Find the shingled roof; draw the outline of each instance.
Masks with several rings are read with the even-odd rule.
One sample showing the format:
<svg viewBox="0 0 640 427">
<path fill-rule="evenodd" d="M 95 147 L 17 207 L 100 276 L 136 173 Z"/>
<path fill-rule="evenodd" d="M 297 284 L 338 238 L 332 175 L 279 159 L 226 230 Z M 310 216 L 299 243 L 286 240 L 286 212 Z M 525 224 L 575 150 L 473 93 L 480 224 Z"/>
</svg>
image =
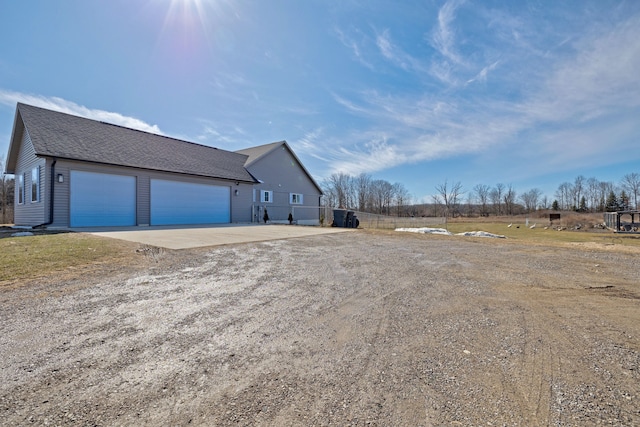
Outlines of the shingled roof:
<svg viewBox="0 0 640 427">
<path fill-rule="evenodd" d="M 18 102 L 15 122 L 7 164 L 7 172 L 15 173 L 17 153 L 23 129 L 27 131 L 37 155 L 62 159 L 76 160 L 185 174 L 253 183 L 257 182 L 244 167 L 248 155 L 241 154 L 155 134 L 24 104 Z"/>
<path fill-rule="evenodd" d="M 276 142 L 267 144 L 248 148 L 236 151 L 237 152 L 248 156 L 244 166 L 249 166 L 259 159 L 263 157 L 263 156 L 286 143 L 286 141 L 280 141 Z"/>
<path fill-rule="evenodd" d="M 322 190 L 311 175 L 304 166 L 290 147 L 286 141 L 280 141 L 253 147 L 252 147 L 236 151 L 238 153 L 248 156 L 245 163 L 245 167 L 250 168 L 254 163 L 273 151 L 280 147 L 284 147 L 296 161 L 297 163 L 309 179 L 319 192 L 321 194 L 323 194 Z"/>
</svg>

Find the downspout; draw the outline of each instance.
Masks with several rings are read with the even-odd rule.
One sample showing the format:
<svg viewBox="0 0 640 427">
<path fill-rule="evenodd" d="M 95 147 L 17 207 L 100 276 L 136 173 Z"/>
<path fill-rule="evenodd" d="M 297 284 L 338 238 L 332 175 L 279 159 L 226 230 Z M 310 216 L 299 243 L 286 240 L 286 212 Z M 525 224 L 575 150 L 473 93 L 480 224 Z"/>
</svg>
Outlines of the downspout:
<svg viewBox="0 0 640 427">
<path fill-rule="evenodd" d="M 53 223 L 54 217 L 54 200 L 55 178 L 55 167 L 57 160 L 56 158 L 53 158 L 53 162 L 51 166 L 50 188 L 49 221 L 45 223 L 34 226 L 31 228 L 38 228 L 42 227 L 47 226 Z"/>
</svg>

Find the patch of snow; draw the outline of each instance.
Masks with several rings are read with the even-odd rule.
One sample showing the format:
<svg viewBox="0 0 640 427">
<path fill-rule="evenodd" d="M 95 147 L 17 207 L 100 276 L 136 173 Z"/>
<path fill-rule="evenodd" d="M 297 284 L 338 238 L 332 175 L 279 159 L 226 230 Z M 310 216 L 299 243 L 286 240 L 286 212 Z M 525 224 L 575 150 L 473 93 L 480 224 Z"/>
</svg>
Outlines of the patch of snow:
<svg viewBox="0 0 640 427">
<path fill-rule="evenodd" d="M 470 232 L 458 233 L 455 235 L 461 236 L 478 237 L 499 238 L 507 238 L 503 235 L 499 235 L 486 232 L 482 231 L 472 231 Z"/>
<path fill-rule="evenodd" d="M 454 235 L 445 229 L 441 228 L 432 228 L 424 227 L 422 228 L 396 228 L 395 231 L 406 232 L 422 233 L 427 234 L 432 234 L 447 235 L 451 236 Z"/>
<path fill-rule="evenodd" d="M 32 236 L 35 235 L 31 232 L 16 232 L 11 234 L 11 237 L 19 237 L 28 236 Z"/>
<path fill-rule="evenodd" d="M 424 227 L 422 228 L 396 228 L 395 231 L 404 232 L 409 232 L 429 234 L 435 234 L 453 236 L 454 234 L 442 228 L 430 228 Z M 500 238 L 507 238 L 503 235 L 499 235 L 486 232 L 482 231 L 470 231 L 472 232 L 456 233 L 457 236 L 477 237 Z"/>
</svg>

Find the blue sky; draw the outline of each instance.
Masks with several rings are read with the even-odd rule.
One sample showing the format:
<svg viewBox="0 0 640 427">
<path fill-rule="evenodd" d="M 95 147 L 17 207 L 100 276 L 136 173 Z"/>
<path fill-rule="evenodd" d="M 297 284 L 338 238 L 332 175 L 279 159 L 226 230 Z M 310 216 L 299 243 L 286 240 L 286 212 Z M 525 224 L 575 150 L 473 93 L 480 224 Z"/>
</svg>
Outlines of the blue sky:
<svg viewBox="0 0 640 427">
<path fill-rule="evenodd" d="M 42 0 L 0 1 L 0 153 L 6 156 L 17 102 L 28 103 L 230 150 L 234 150 L 286 139 L 318 182 L 335 172 L 362 173 L 404 185 L 416 200 L 429 200 L 437 184 L 460 181 L 467 192 L 477 184 L 511 184 L 520 193 L 537 187 L 551 198 L 558 185 L 579 175 L 617 182 L 627 173 L 640 172 L 640 1 L 524 1 L 196 0 Z"/>
</svg>

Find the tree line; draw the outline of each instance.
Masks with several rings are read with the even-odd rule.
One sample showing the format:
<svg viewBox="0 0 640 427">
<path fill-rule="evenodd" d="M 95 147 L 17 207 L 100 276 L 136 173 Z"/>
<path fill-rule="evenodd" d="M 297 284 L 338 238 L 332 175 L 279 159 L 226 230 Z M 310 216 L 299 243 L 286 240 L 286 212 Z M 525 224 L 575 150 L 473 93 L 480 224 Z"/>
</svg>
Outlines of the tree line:
<svg viewBox="0 0 640 427">
<path fill-rule="evenodd" d="M 411 205 L 411 197 L 405 187 L 399 183 L 392 184 L 385 180 L 379 179 L 374 179 L 369 175 L 364 173 L 354 176 L 343 173 L 334 173 L 321 184 L 324 195 L 324 204 L 331 207 L 358 210 L 356 211 L 390 215 L 402 215 L 406 206 Z"/>
<path fill-rule="evenodd" d="M 322 183 L 325 205 L 379 214 L 406 216 L 469 216 L 512 215 L 524 214 L 542 210 L 589 212 L 599 212 L 638 209 L 638 196 L 640 192 L 640 173 L 630 173 L 623 176 L 619 183 L 601 181 L 594 177 L 589 178 L 579 175 L 573 181 L 560 184 L 552 200 L 537 187 L 519 194 L 511 184 L 498 183 L 493 186 L 479 183 L 466 192 L 461 182 L 444 182 L 435 186 L 435 192 L 431 197 L 430 203 L 415 204 L 405 187 L 400 183 L 392 184 L 384 180 L 375 179 L 365 173 L 355 176 L 343 173 L 334 173 Z"/>
<path fill-rule="evenodd" d="M 599 181 L 596 177 L 586 178 L 579 174 L 572 183 L 568 182 L 561 183 L 555 193 L 554 210 L 572 210 L 584 212 L 599 212 L 638 209 L 638 197 L 640 193 L 640 173 L 627 173 L 618 184 L 607 181 Z"/>
</svg>

